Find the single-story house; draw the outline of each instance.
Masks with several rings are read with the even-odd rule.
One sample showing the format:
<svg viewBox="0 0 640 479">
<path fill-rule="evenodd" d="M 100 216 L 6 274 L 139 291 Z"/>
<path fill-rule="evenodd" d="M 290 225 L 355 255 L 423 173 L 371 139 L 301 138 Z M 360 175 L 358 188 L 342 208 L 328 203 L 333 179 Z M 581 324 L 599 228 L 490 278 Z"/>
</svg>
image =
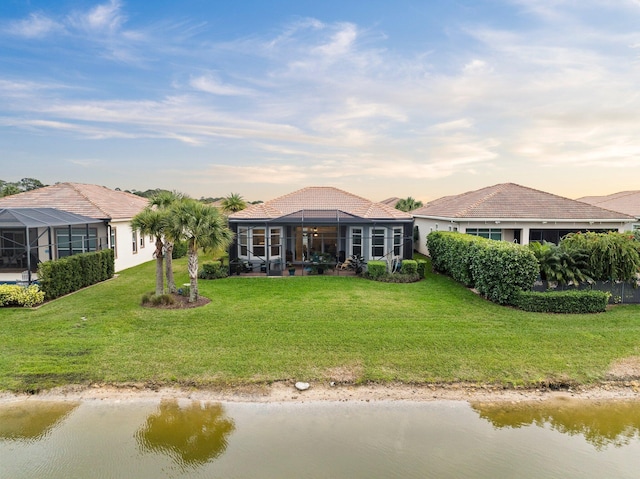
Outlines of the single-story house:
<svg viewBox="0 0 640 479">
<path fill-rule="evenodd" d="M 391 256 L 401 260 L 411 258 L 413 253 L 413 216 L 384 204 L 375 202 L 333 187 L 307 187 L 263 203 L 252 205 L 241 211 L 229 215 L 229 226 L 235 234 L 235 239 L 229 250 L 231 261 L 237 260 L 254 265 L 260 265 L 266 274 L 280 274 L 286 263 L 301 265 L 320 255 L 333 261 L 340 262 L 353 255 L 362 256 L 364 260 L 381 259 Z"/>
<path fill-rule="evenodd" d="M 431 231 L 454 231 L 481 236 L 492 239 L 528 244 L 533 241 L 546 241 L 556 243 L 566 234 L 582 231 L 626 231 L 635 220 L 632 216 L 530 188 L 511 183 L 504 183 L 456 195 L 443 197 L 411 212 L 414 217 L 418 232 L 419 239 L 416 248 L 421 252 L 427 255 L 426 238 Z"/>
<path fill-rule="evenodd" d="M 603 196 L 589 196 L 578 198 L 578 200 L 592 205 L 626 214 L 635 217 L 636 221 L 632 225 L 631 229 L 640 229 L 640 190 L 625 191 Z"/>
<path fill-rule="evenodd" d="M 53 185 L 5 197 L 0 199 L 0 207 L 12 210 L 22 208 L 53 208 L 59 211 L 92 219 L 92 223 L 73 225 L 69 233 L 69 228 L 58 225 L 52 225 L 52 239 L 30 234 L 30 243 L 36 238 L 37 242 L 30 245 L 31 250 L 39 251 L 38 261 L 54 259 L 73 254 L 112 248 L 115 254 L 115 270 L 119 271 L 152 260 L 155 247 L 152 238 L 144 237 L 131 228 L 131 219 L 148 205 L 148 199 L 130 193 L 119 191 L 96 185 L 75 183 L 59 183 Z M 10 222 L 3 222 L 0 218 L 0 235 L 4 244 L 15 244 L 24 237 L 25 232 L 24 228 L 17 228 Z"/>
</svg>

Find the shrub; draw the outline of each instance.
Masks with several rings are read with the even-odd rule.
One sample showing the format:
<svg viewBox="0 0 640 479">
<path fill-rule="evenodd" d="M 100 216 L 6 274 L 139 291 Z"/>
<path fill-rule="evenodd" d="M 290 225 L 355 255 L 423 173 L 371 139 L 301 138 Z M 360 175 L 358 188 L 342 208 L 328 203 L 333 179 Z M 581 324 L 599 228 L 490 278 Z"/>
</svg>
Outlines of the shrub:
<svg viewBox="0 0 640 479">
<path fill-rule="evenodd" d="M 202 268 L 197 276 L 201 279 L 216 279 L 228 277 L 228 269 L 222 266 L 221 262 L 210 262 L 206 263 L 203 263 Z"/>
<path fill-rule="evenodd" d="M 514 305 L 521 309 L 531 312 L 560 313 L 575 313 L 575 314 L 604 312 L 611 294 L 600 291 L 579 291 L 548 292 L 519 291 L 516 297 Z"/>
<path fill-rule="evenodd" d="M 474 286 L 484 296 L 490 300 L 499 304 L 511 304 L 518 290 L 531 290 L 539 271 L 538 262 L 532 252 L 525 246 L 506 242 L 492 240 L 454 232 L 433 232 L 429 234 L 427 243 L 432 260 L 433 268 L 448 275 L 467 286 Z"/>
<path fill-rule="evenodd" d="M 387 264 L 385 261 L 373 260 L 367 262 L 367 276 L 372 279 L 376 279 L 386 274 L 387 272 Z"/>
<path fill-rule="evenodd" d="M 141 301 L 142 306 L 151 304 L 155 306 L 164 305 L 171 305 L 175 303 L 175 300 L 173 296 L 169 294 L 156 295 L 154 292 L 148 292 L 143 295 Z"/>
<path fill-rule="evenodd" d="M 173 244 L 175 245 L 174 246 L 172 252 L 172 259 L 176 259 L 184 257 L 187 253 L 188 247 L 187 242 L 183 241 L 178 241 Z"/>
<path fill-rule="evenodd" d="M 403 274 L 412 275 L 416 275 L 417 273 L 417 262 L 414 260 L 403 260 L 401 264 L 400 272 Z"/>
<path fill-rule="evenodd" d="M 19 285 L 0 285 L 0 306 L 17 306 L 32 307 L 43 302 L 45 298 L 45 293 L 36 285 L 31 285 L 26 288 Z"/>
<path fill-rule="evenodd" d="M 595 280 L 608 281 L 628 281 L 635 280 L 637 274 L 640 270 L 640 255 L 637 242 L 632 233 L 618 233 L 614 232 L 604 233 L 587 232 L 570 234 L 563 238 L 559 245 L 564 249 L 570 251 L 580 251 L 589 258 L 589 276 Z"/>
<path fill-rule="evenodd" d="M 40 263 L 38 273 L 39 283 L 47 299 L 56 298 L 112 277 L 114 273 L 114 254 L 110 248 L 96 252 L 86 253 L 69 256 L 57 260 Z"/>
<path fill-rule="evenodd" d="M 477 290 L 488 299 L 499 304 L 512 304 L 519 290 L 530 291 L 538 275 L 539 268 L 537 260 L 531 251 L 525 246 L 507 242 L 489 240 L 477 249 L 472 261 L 472 273 Z"/>
<path fill-rule="evenodd" d="M 417 266 L 417 273 L 420 279 L 424 279 L 426 276 L 428 261 L 420 259 L 416 260 Z"/>
</svg>

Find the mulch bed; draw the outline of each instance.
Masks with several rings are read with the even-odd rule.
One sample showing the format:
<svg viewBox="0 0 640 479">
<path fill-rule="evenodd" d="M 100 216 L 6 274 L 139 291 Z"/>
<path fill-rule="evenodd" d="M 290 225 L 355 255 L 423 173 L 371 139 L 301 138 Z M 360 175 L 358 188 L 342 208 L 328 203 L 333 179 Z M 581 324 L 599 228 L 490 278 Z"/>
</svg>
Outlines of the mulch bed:
<svg viewBox="0 0 640 479">
<path fill-rule="evenodd" d="M 186 309 L 200 307 L 205 305 L 211 302 L 211 299 L 201 296 L 200 295 L 196 302 L 189 303 L 189 297 L 173 293 L 171 295 L 174 300 L 174 304 L 160 304 L 156 305 L 151 303 L 142 304 L 145 307 L 160 309 Z"/>
</svg>

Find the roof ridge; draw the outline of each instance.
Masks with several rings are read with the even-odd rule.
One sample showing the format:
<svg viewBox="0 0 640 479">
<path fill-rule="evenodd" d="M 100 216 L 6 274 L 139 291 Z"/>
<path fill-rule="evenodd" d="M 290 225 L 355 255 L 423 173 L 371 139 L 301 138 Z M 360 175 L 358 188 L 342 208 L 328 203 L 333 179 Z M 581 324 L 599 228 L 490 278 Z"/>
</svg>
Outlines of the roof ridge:
<svg viewBox="0 0 640 479">
<path fill-rule="evenodd" d="M 456 215 L 463 215 L 463 216 L 471 210 L 475 209 L 476 207 L 485 202 L 494 196 L 499 192 L 504 191 L 505 187 L 513 183 L 503 183 L 483 188 L 489 190 L 493 189 L 489 194 L 484 196 L 466 208 L 456 213 Z M 463 197 L 468 194 L 476 193 L 480 190 L 476 190 L 474 191 L 470 191 L 458 196 Z"/>
</svg>

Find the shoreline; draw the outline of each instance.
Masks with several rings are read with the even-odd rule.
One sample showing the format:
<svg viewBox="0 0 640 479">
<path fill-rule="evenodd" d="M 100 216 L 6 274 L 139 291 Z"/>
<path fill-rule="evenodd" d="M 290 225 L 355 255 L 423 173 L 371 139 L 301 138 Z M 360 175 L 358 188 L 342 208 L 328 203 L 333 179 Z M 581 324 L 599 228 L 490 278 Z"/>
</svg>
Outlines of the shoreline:
<svg viewBox="0 0 640 479">
<path fill-rule="evenodd" d="M 354 385 L 342 384 L 311 383 L 309 390 L 297 391 L 293 382 L 286 381 L 264 384 L 213 388 L 155 387 L 142 384 L 96 385 L 86 386 L 70 385 L 39 392 L 35 394 L 0 392 L 0 404 L 24 400 L 35 401 L 104 401 L 131 402 L 147 400 L 180 399 L 209 402 L 259 403 L 350 402 L 402 401 L 413 402 L 448 401 L 483 402 L 523 402 L 544 401 L 562 398 L 570 398 L 580 400 L 640 400 L 640 380 L 604 382 L 592 385 L 577 386 L 560 389 L 542 388 L 518 388 L 508 389 L 498 386 L 455 383 L 451 384 L 417 385 L 399 383 Z"/>
</svg>

